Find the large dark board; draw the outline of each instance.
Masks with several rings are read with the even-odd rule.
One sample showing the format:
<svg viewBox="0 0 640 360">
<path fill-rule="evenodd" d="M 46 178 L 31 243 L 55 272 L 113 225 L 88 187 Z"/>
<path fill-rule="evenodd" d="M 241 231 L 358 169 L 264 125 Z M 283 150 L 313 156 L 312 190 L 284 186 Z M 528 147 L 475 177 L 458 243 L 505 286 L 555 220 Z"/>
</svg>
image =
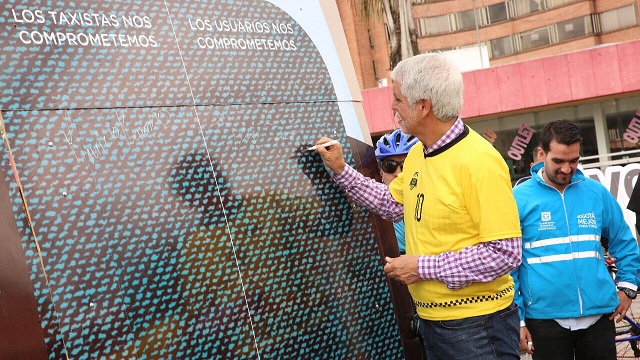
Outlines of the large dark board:
<svg viewBox="0 0 640 360">
<path fill-rule="evenodd" d="M 360 103 L 343 95 L 342 69 L 331 70 L 331 54 L 321 54 L 307 32 L 286 11 L 266 1 L 9 1 L 0 4 L 0 104 L 8 144 L 2 152 L 2 250 L 22 248 L 23 253 L 10 259 L 19 266 L 10 274 L 0 266 L 0 307 L 18 308 L 23 317 L 10 323 L 7 333 L 20 324 L 39 329 L 16 343 L 0 342 L 0 359 L 320 359 L 394 359 L 403 357 L 401 338 L 369 213 L 350 202 L 333 182 L 316 153 L 303 150 L 324 134 L 342 141 L 350 164 L 367 163 L 360 139 L 347 136 Z M 261 49 L 207 48 L 205 38 L 214 41 L 262 41 Z M 296 6 L 308 18 L 323 16 L 308 11 L 324 7 L 310 3 Z M 3 298 L 1 294 L 17 289 L 23 300 Z M 207 23 L 215 20 L 228 30 L 207 30 Z M 59 43 L 37 43 L 51 34 Z M 11 162 L 15 165 L 23 188 L 19 188 Z M 97 43 L 83 46 L 82 42 L 90 37 Z"/>
</svg>

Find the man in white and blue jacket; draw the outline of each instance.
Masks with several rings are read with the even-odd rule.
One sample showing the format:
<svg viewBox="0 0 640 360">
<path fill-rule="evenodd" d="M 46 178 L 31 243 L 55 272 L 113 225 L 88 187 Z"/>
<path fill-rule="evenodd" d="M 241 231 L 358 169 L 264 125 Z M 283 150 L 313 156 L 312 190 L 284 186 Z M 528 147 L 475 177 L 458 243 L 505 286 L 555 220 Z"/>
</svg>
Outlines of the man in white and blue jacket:
<svg viewBox="0 0 640 360">
<path fill-rule="evenodd" d="M 540 154 L 544 160 L 531 168 L 532 179 L 513 189 L 518 208 L 522 232 L 522 264 L 512 272 L 516 289 L 515 301 L 520 309 L 521 329 L 520 344 L 521 350 L 532 353 L 535 360 L 556 359 L 616 359 L 614 320 L 620 321 L 627 311 L 636 295 L 639 282 L 640 258 L 638 246 L 616 200 L 602 184 L 587 177 L 577 168 L 582 138 L 578 127 L 565 119 L 546 124 L 540 132 Z M 614 283 L 603 260 L 603 252 L 600 241 L 603 236 L 609 239 L 609 251 L 619 269 Z"/>
</svg>

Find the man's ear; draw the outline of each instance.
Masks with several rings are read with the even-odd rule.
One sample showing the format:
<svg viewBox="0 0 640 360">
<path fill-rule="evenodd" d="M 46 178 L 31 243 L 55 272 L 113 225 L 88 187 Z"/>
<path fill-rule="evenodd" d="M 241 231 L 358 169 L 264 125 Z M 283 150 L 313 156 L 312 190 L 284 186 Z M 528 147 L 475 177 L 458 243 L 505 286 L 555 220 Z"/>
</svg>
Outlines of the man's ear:
<svg viewBox="0 0 640 360">
<path fill-rule="evenodd" d="M 430 100 L 426 99 L 423 99 L 418 101 L 419 109 L 423 117 L 427 115 L 431 112 L 431 108 L 432 104 Z"/>
</svg>

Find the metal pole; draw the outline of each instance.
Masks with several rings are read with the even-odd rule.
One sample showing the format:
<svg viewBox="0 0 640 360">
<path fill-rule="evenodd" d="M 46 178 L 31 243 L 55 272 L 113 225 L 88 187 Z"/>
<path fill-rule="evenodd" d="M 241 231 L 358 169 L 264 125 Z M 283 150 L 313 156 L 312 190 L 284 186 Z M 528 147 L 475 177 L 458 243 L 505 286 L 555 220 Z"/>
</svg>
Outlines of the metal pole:
<svg viewBox="0 0 640 360">
<path fill-rule="evenodd" d="M 478 46 L 481 64 L 481 67 L 484 68 L 484 64 L 481 46 L 480 42 L 480 38 L 478 20 L 478 15 L 476 7 L 476 2 L 477 1 L 473 0 L 474 18 L 476 30 Z"/>
</svg>

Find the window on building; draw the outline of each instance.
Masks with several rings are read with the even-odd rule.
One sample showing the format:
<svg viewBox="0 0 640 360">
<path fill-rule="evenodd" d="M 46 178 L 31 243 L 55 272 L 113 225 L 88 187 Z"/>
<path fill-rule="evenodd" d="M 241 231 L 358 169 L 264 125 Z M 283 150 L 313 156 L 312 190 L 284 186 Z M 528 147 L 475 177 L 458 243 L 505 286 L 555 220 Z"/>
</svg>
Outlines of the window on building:
<svg viewBox="0 0 640 360">
<path fill-rule="evenodd" d="M 514 35 L 495 39 L 489 41 L 489 54 L 490 58 L 512 55 L 512 54 L 533 49 L 547 45 L 559 43 L 594 33 L 594 24 L 592 16 L 588 15 L 586 16 L 572 19 Z"/>
<path fill-rule="evenodd" d="M 637 24 L 637 21 L 635 3 L 627 6 L 620 8 L 607 11 L 600 14 L 600 23 L 602 32 L 608 32 L 627 27 L 632 26 Z"/>
<path fill-rule="evenodd" d="M 460 31 L 466 30 L 475 29 L 476 25 L 476 21 L 474 9 L 470 10 L 464 11 L 453 14 L 456 22 L 455 30 Z"/>
<path fill-rule="evenodd" d="M 583 140 L 581 146 L 581 157 L 587 157 L 591 156 L 598 155 L 597 144 L 597 140 L 594 119 L 592 118 L 588 118 L 586 119 L 578 119 L 574 120 L 580 129 L 582 136 Z M 583 160 L 582 163 L 598 162 L 594 159 L 592 160 Z"/>
<path fill-rule="evenodd" d="M 445 33 L 451 31 L 450 23 L 448 15 L 441 15 L 443 16 L 432 17 L 428 18 L 427 28 L 429 35 Z"/>
<path fill-rule="evenodd" d="M 510 55 L 514 53 L 514 48 L 511 35 L 504 37 L 499 38 L 490 40 L 490 57 L 497 57 Z"/>
<path fill-rule="evenodd" d="M 636 140 L 638 132 L 638 125 L 634 122 L 633 127 L 631 124 L 640 104 L 640 97 L 632 97 L 630 98 L 616 99 L 603 102 L 602 109 L 606 119 L 608 133 L 608 144 L 609 152 L 612 153 L 625 151 L 636 150 L 640 148 L 640 142 L 631 140 Z M 613 160 L 640 156 L 638 153 L 616 156 L 610 158 Z M 625 136 L 625 132 L 630 132 L 631 136 Z"/>
<path fill-rule="evenodd" d="M 415 27 L 416 35 L 419 36 L 426 36 L 428 35 L 427 24 L 427 18 L 417 18 L 413 21 L 415 21 Z M 388 27 L 387 29 L 387 34 L 389 37 Z"/>
<path fill-rule="evenodd" d="M 542 28 L 536 29 L 518 34 L 521 44 L 521 50 L 527 50 L 550 44 L 551 42 L 551 38 L 548 26 Z"/>
<path fill-rule="evenodd" d="M 567 3 L 573 2 L 577 0 L 545 0 L 547 3 L 549 7 L 555 7 L 563 5 Z"/>
<path fill-rule="evenodd" d="M 544 10 L 548 7 L 545 0 L 511 0 L 514 7 L 516 16 L 521 16 L 540 11 Z"/>
<path fill-rule="evenodd" d="M 377 81 L 379 78 L 379 77 L 377 69 L 376 62 L 374 61 L 372 62 L 373 68 L 374 77 Z"/>
<path fill-rule="evenodd" d="M 557 31 L 558 41 L 562 42 L 563 41 L 593 33 L 593 28 L 591 18 L 591 16 L 586 16 L 577 18 L 557 23 L 556 26 Z"/>
<path fill-rule="evenodd" d="M 498 22 L 506 20 L 509 18 L 507 8 L 507 1 L 502 3 L 495 4 L 487 7 L 488 20 L 488 24 L 492 24 Z"/>
<path fill-rule="evenodd" d="M 416 31 L 418 36 L 422 36 L 433 35 L 450 32 L 451 30 L 450 26 L 449 15 L 444 15 L 440 16 L 424 18 L 417 18 L 415 24 L 416 22 Z"/>
<path fill-rule="evenodd" d="M 419 18 L 415 20 L 417 35 L 420 36 L 435 35 L 445 33 L 469 30 L 475 28 L 476 24 L 480 27 L 482 27 L 555 7 L 578 1 L 580 0 L 509 0 L 474 9 L 439 16 L 431 17 Z M 629 11 L 629 6 L 619 9 L 624 13 L 618 14 L 607 14 L 611 17 L 615 17 L 615 21 L 611 20 L 606 20 L 619 27 L 629 26 L 629 23 L 636 24 L 635 10 Z M 414 0 L 414 3 L 426 3 L 443 1 L 447 0 Z M 551 42 L 555 42 L 552 38 Z"/>
</svg>

